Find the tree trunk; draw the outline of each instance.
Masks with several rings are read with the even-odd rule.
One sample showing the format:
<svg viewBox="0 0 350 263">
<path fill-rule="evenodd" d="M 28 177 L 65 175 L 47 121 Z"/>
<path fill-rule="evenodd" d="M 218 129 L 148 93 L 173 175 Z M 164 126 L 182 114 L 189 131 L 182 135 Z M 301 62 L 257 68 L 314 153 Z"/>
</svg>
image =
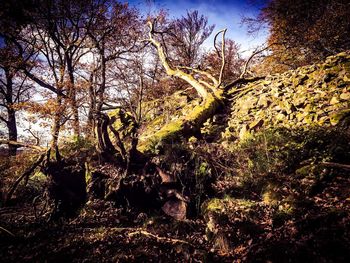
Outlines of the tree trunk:
<svg viewBox="0 0 350 263">
<path fill-rule="evenodd" d="M 96 110 L 96 98 L 94 93 L 94 89 L 93 82 L 94 75 L 93 72 L 90 76 L 89 81 L 89 85 L 88 89 L 89 95 L 89 102 L 90 100 L 88 113 L 87 120 L 87 131 L 88 137 L 92 139 L 95 138 L 95 117 L 94 117 Z"/>
<path fill-rule="evenodd" d="M 52 138 L 50 144 L 50 148 L 52 149 L 56 149 L 58 145 L 58 140 L 60 129 L 60 116 L 61 114 L 57 111 L 54 116 L 53 124 L 51 130 L 51 134 Z"/>
<path fill-rule="evenodd" d="M 52 138 L 50 144 L 50 149 L 57 149 L 58 145 L 58 139 L 61 125 L 62 105 L 62 95 L 60 95 L 61 90 L 62 91 L 64 75 L 64 71 L 65 70 L 61 69 L 61 74 L 59 82 L 56 83 L 57 89 L 58 90 L 56 102 L 57 104 L 57 108 L 55 113 L 51 130 L 51 134 Z"/>
<path fill-rule="evenodd" d="M 17 141 L 17 130 L 16 121 L 15 110 L 14 110 L 10 107 L 8 110 L 8 119 L 7 126 L 9 135 L 8 137 L 10 141 Z M 9 144 L 8 147 L 9 151 L 9 155 L 14 156 L 15 156 L 17 151 L 17 147 L 18 146 Z"/>
<path fill-rule="evenodd" d="M 75 85 L 74 74 L 73 75 L 74 70 L 71 57 L 70 58 L 67 54 L 66 56 L 67 62 L 67 67 L 69 79 L 69 91 L 68 95 L 70 102 L 73 115 L 73 125 L 72 125 L 75 137 L 79 137 L 80 136 L 79 117 L 78 107 L 76 97 L 76 89 Z"/>
<path fill-rule="evenodd" d="M 8 137 L 10 141 L 17 141 L 17 129 L 16 118 L 13 100 L 13 73 L 12 75 L 9 68 L 5 68 L 6 82 L 6 94 L 5 98 L 7 106 L 7 111 L 8 117 L 6 123 L 8 130 Z M 8 147 L 9 151 L 8 152 L 10 156 L 15 156 L 17 151 L 17 146 L 9 144 Z"/>
</svg>

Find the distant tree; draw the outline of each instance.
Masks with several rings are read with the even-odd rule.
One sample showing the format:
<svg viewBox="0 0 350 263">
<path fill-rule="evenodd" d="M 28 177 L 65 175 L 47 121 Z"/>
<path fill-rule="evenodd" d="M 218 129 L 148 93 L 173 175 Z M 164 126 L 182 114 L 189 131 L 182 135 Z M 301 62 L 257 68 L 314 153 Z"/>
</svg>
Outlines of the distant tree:
<svg viewBox="0 0 350 263">
<path fill-rule="evenodd" d="M 11 141 L 16 142 L 18 137 L 16 115 L 17 109 L 21 106 L 20 104 L 29 101 L 29 91 L 31 87 L 30 85 L 27 85 L 26 77 L 19 72 L 17 65 L 19 62 L 19 58 L 16 53 L 16 48 L 10 42 L 6 41 L 0 49 L 0 121 L 4 122 L 7 127 L 8 133 L 8 140 Z M 16 155 L 17 146 L 13 144 L 9 144 L 9 155 Z"/>
<path fill-rule="evenodd" d="M 33 7 L 32 2 L 29 0 L 17 1 L 19 0 L 11 0 L 7 1 L 0 1 L 0 85 L 0 119 L 6 126 L 8 131 L 7 133 L 9 141 L 17 141 L 18 137 L 16 112 L 17 112 L 21 103 L 26 102 L 29 98 L 29 91 L 30 87 L 24 75 L 18 69 L 21 64 L 29 59 L 33 55 L 33 50 L 29 48 L 22 48 L 16 40 L 23 29 L 25 27 L 30 23 L 31 19 L 29 12 Z M 15 155 L 17 147 L 15 144 L 9 144 L 9 155 Z"/>
<path fill-rule="evenodd" d="M 95 3 L 93 12 L 96 12 L 94 19 L 87 31 L 88 37 L 89 53 L 94 58 L 93 61 L 88 61 L 89 89 L 89 95 L 90 105 L 88 116 L 88 125 L 91 133 L 95 131 L 94 117 L 100 114 L 107 100 L 106 96 L 107 90 L 111 85 L 108 83 L 110 79 L 107 74 L 112 75 L 118 70 L 118 64 L 128 59 L 129 55 L 138 51 L 142 45 L 140 44 L 141 30 L 139 15 L 136 9 L 131 8 L 126 4 L 119 3 L 118 1 L 102 1 Z"/>
<path fill-rule="evenodd" d="M 203 43 L 211 34 L 215 26 L 216 25 L 208 25 L 208 18 L 203 15 L 199 15 L 199 12 L 196 10 L 191 12 L 187 12 L 187 15 L 175 20 L 170 23 L 170 27 L 167 33 L 171 36 L 168 44 L 170 45 L 174 52 L 173 56 L 177 63 L 187 66 L 191 67 L 199 64 L 201 56 L 200 48 Z"/>
<path fill-rule="evenodd" d="M 225 39 L 225 65 L 223 73 L 223 79 L 224 83 L 228 83 L 228 82 L 236 79 L 241 75 L 242 68 L 244 61 L 240 56 L 239 51 L 239 45 L 234 41 L 230 39 Z M 221 63 L 221 59 L 219 55 L 218 55 L 216 51 L 212 51 L 205 55 L 203 63 L 203 67 L 208 71 L 212 73 L 217 78 L 220 71 Z M 220 54 L 221 52 L 221 47 L 217 47 Z M 220 42 L 218 46 L 222 46 Z"/>
<path fill-rule="evenodd" d="M 269 0 L 262 9 L 257 21 L 259 23 L 264 22 L 268 24 L 270 29 L 269 44 L 275 43 L 271 47 L 272 55 L 267 62 L 275 65 L 276 71 L 281 71 L 321 60 L 325 57 L 346 50 L 350 48 L 350 2 L 343 0 L 311 0 L 307 1 L 301 0 Z"/>
</svg>

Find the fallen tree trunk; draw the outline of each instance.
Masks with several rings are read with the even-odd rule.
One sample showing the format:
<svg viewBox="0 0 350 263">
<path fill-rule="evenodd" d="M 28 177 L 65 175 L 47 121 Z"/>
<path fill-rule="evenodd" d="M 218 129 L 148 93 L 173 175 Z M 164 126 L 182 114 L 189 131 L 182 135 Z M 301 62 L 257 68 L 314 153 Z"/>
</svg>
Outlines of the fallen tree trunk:
<svg viewBox="0 0 350 263">
<path fill-rule="evenodd" d="M 154 151 L 155 144 L 162 145 L 160 144 L 169 143 L 178 139 L 182 137 L 188 138 L 199 133 L 203 123 L 213 116 L 217 111 L 222 104 L 224 98 L 222 96 L 222 91 L 217 92 L 216 96 L 209 94 L 205 101 L 198 105 L 194 107 L 192 111 L 187 115 L 179 119 L 169 123 L 164 126 L 150 137 L 144 138 L 140 137 L 140 142 L 138 148 L 139 151 L 150 154 Z"/>
</svg>

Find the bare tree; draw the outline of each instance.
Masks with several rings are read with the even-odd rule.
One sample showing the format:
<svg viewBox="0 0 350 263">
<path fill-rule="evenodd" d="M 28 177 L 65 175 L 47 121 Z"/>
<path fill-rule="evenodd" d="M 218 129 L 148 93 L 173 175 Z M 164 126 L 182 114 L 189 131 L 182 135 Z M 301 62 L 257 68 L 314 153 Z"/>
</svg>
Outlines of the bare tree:
<svg viewBox="0 0 350 263">
<path fill-rule="evenodd" d="M 191 12 L 187 12 L 187 15 L 175 20 L 171 22 L 167 31 L 170 37 L 168 41 L 173 50 L 173 56 L 176 62 L 185 66 L 193 67 L 199 64 L 201 58 L 201 54 L 200 50 L 201 46 L 205 40 L 209 37 L 213 30 L 216 25 L 208 25 L 208 19 L 203 15 L 199 15 L 198 11 L 196 10 Z"/>
<path fill-rule="evenodd" d="M 10 42 L 5 40 L 5 46 L 0 49 L 0 107 L 4 109 L 6 113 L 0 112 L 0 120 L 6 124 L 8 132 L 8 141 L 17 141 L 18 134 L 17 133 L 16 112 L 19 104 L 25 102 L 29 100 L 29 91 L 31 86 L 27 84 L 25 76 L 18 71 L 17 66 L 19 58 L 16 54 L 16 49 Z M 16 155 L 17 146 L 9 143 L 9 155 Z"/>
</svg>

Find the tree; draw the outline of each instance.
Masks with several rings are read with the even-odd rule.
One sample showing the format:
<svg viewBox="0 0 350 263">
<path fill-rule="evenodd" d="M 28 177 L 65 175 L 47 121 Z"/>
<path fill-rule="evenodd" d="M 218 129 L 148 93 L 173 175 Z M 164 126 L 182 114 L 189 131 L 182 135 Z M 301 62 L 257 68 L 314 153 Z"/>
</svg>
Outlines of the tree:
<svg viewBox="0 0 350 263">
<path fill-rule="evenodd" d="M 150 142 L 154 139 L 160 141 L 165 141 L 171 138 L 187 134 L 187 135 L 196 133 L 202 124 L 210 117 L 211 117 L 219 106 L 222 100 L 223 88 L 222 76 L 225 63 L 225 54 L 220 54 L 222 61 L 218 79 L 208 72 L 196 68 L 178 65 L 171 61 L 166 51 L 166 47 L 162 43 L 163 40 L 162 33 L 157 30 L 157 20 L 148 20 L 149 32 L 149 36 L 148 40 L 156 49 L 161 63 L 167 75 L 172 77 L 176 77 L 186 82 L 194 89 L 202 100 L 200 104 L 196 107 L 186 116 L 181 119 L 175 121 L 175 123 L 170 123 L 166 125 L 159 131 L 153 135 L 155 138 L 149 140 Z M 218 32 L 215 37 L 214 44 L 217 37 L 222 32 L 222 53 L 225 49 L 224 45 L 225 41 L 224 40 L 226 29 Z M 149 145 L 147 144 L 143 146 L 143 151 L 149 151 Z"/>
<path fill-rule="evenodd" d="M 28 100 L 29 96 L 29 87 L 25 78 L 18 69 L 19 65 L 30 58 L 34 51 L 29 48 L 27 49 L 18 48 L 21 46 L 15 40 L 19 35 L 21 31 L 31 20 L 31 18 L 27 11 L 32 10 L 33 6 L 31 2 L 26 0 L 22 1 L 11 0 L 9 1 L 1 1 L 0 4 L 0 73 L 0 107 L 4 109 L 6 113 L 0 111 L 0 119 L 7 127 L 9 141 L 16 142 L 18 137 L 16 114 L 19 104 Z M 16 155 L 17 146 L 14 144 L 9 144 L 9 155 Z"/>
<path fill-rule="evenodd" d="M 258 18 L 258 23 L 264 22 L 268 23 L 270 30 L 270 35 L 268 41 L 271 46 L 272 54 L 268 62 L 276 65 L 278 71 L 280 71 L 319 61 L 327 56 L 346 50 L 350 48 L 350 5 L 349 1 L 339 0 L 323 0 L 319 1 L 313 0 L 308 1 L 298 0 L 294 1 L 286 0 L 269 0 L 261 11 L 260 15 Z"/>
<path fill-rule="evenodd" d="M 5 109 L 6 114 L 2 114 L 0 111 L 0 120 L 6 124 L 8 132 L 8 140 L 16 143 L 18 135 L 17 131 L 16 112 L 20 104 L 29 100 L 29 90 L 31 86 L 27 84 L 25 76 L 18 71 L 17 66 L 19 58 L 16 54 L 16 49 L 13 44 L 5 40 L 4 46 L 0 50 L 0 107 Z M 17 146 L 13 144 L 9 144 L 9 155 L 16 155 Z"/>
<path fill-rule="evenodd" d="M 226 83 L 233 80 L 238 78 L 242 72 L 241 73 L 244 60 L 240 57 L 239 52 L 239 45 L 230 39 L 225 39 L 225 52 L 224 50 L 225 57 L 225 66 L 223 72 L 223 82 Z M 219 54 L 215 51 L 211 51 L 205 55 L 203 63 L 203 67 L 209 72 L 218 78 L 219 76 L 221 65 L 221 59 Z M 221 52 L 221 48 L 218 48 L 220 54 Z M 222 43 L 219 43 L 220 47 Z"/>
<path fill-rule="evenodd" d="M 127 4 L 122 4 L 116 1 L 103 1 L 93 8 L 100 11 L 96 14 L 96 18 L 87 32 L 90 49 L 89 53 L 93 55 L 94 61 L 90 61 L 89 84 L 90 82 L 89 91 L 90 107 L 88 116 L 88 120 L 91 132 L 93 132 L 95 127 L 94 122 L 94 116 L 99 116 L 106 101 L 105 95 L 108 84 L 107 74 L 109 69 L 116 62 L 118 63 L 127 59 L 128 55 L 139 50 L 140 27 L 139 14 L 135 9 L 129 8 Z"/>
<path fill-rule="evenodd" d="M 49 105 L 53 111 L 53 118 L 51 147 L 56 148 L 59 134 L 61 126 L 67 121 L 71 121 L 74 133 L 78 138 L 80 134 L 79 106 L 77 96 L 77 67 L 81 58 L 86 54 L 85 41 L 87 35 L 87 31 L 94 17 L 90 12 L 92 2 L 80 1 L 66 1 L 38 0 L 36 8 L 30 11 L 33 18 L 26 28 L 21 31 L 20 38 L 13 40 L 23 53 L 23 46 L 30 46 L 37 54 L 36 59 L 22 63 L 21 70 L 39 86 L 56 94 L 55 102 Z"/>
<path fill-rule="evenodd" d="M 203 43 L 211 34 L 215 26 L 216 25 L 208 25 L 208 19 L 203 15 L 199 15 L 198 11 L 196 10 L 191 12 L 187 12 L 187 16 L 182 16 L 181 18 L 177 19 L 170 23 L 169 28 L 167 32 L 170 37 L 168 41 L 173 50 L 172 58 L 176 58 L 176 63 L 181 64 L 185 66 L 192 67 L 198 65 L 200 61 L 201 57 L 201 52 L 200 48 Z"/>
</svg>

